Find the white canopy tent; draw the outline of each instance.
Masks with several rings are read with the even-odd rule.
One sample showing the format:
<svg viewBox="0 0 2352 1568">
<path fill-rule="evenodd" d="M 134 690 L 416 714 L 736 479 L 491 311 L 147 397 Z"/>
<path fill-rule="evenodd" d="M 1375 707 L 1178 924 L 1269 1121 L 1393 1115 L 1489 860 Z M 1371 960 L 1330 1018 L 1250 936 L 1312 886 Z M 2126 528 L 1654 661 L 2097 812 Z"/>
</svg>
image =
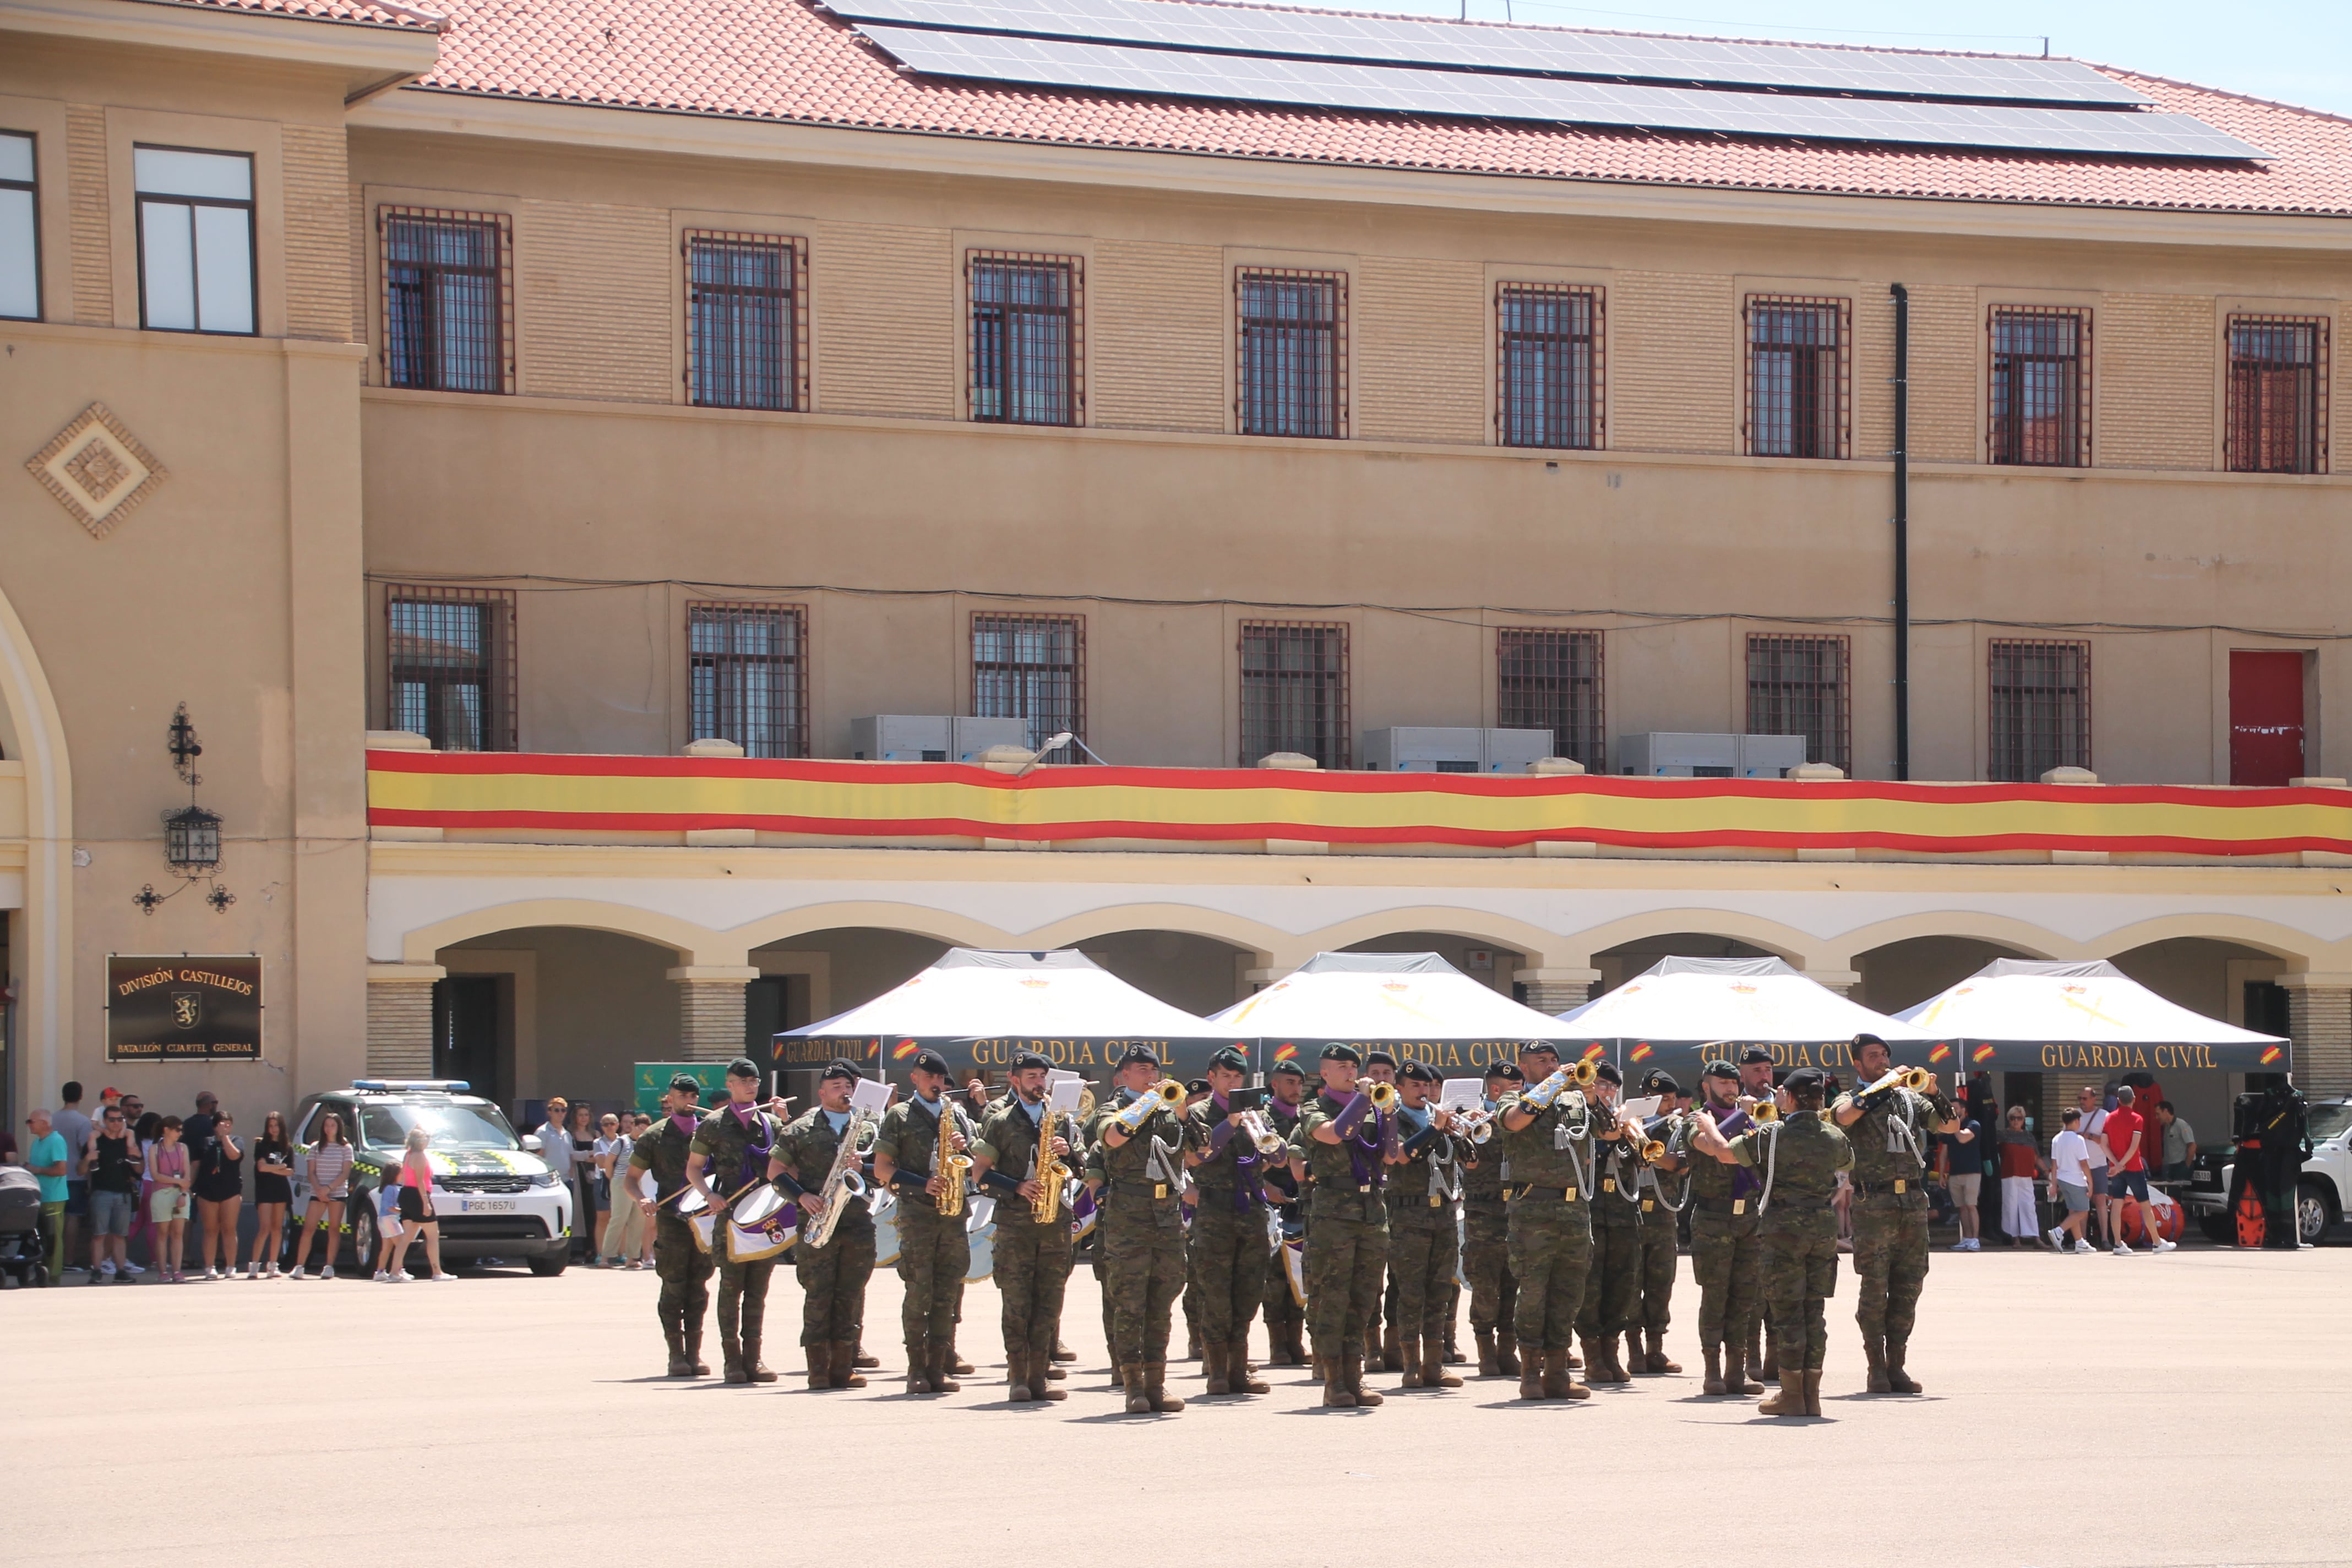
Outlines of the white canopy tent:
<svg viewBox="0 0 2352 1568">
<path fill-rule="evenodd" d="M 1749 1044 L 1770 1047 L 1780 1066 L 1849 1067 L 1845 1046 L 1859 1033 L 1877 1034 L 1902 1061 L 1926 1063 L 1931 1037 L 1892 1017 L 1873 1011 L 1810 979 L 1779 958 L 1727 959 L 1667 957 L 1622 985 L 1561 1016 L 1558 1023 L 1572 1040 L 1612 1047 L 1628 1070 L 1664 1068 L 1692 1091 L 1706 1056 L 1731 1056 Z"/>
<path fill-rule="evenodd" d="M 2002 959 L 1935 996 L 1897 1015 L 1907 1026 L 1958 1047 L 1969 1068 L 2015 1071 L 2169 1072 L 2200 1069 L 2285 1072 L 2292 1062 L 2290 1041 L 2229 1025 L 2168 1001 L 2131 979 L 2106 961 L 2055 962 Z"/>
<path fill-rule="evenodd" d="M 1076 951 L 1014 952 L 956 949 L 883 995 L 824 1020 L 773 1037 L 779 1064 L 806 1068 L 843 1056 L 870 1069 L 901 1077 L 916 1051 L 927 1047 L 941 1052 L 959 1079 L 972 1070 L 1003 1073 L 1021 1050 L 1038 1050 L 1059 1066 L 1099 1080 L 1131 1044 L 1150 1044 L 1174 1070 L 1198 1073 L 1217 1046 L 1235 1043 L 1213 1026 L 1129 984 Z"/>
<path fill-rule="evenodd" d="M 1258 1041 L 1260 1066 L 1269 1068 L 1277 1061 L 1295 1060 L 1310 1075 L 1321 1047 L 1334 1042 L 1388 1049 L 1401 1059 L 1420 1059 L 1440 1068 L 1481 1068 L 1496 1060 L 1516 1058 L 1518 1045 L 1531 1039 L 1563 1039 L 1559 1020 L 1521 1005 L 1457 970 L 1437 953 L 1324 952 L 1249 998 L 1210 1016 L 1206 1024 Z"/>
</svg>

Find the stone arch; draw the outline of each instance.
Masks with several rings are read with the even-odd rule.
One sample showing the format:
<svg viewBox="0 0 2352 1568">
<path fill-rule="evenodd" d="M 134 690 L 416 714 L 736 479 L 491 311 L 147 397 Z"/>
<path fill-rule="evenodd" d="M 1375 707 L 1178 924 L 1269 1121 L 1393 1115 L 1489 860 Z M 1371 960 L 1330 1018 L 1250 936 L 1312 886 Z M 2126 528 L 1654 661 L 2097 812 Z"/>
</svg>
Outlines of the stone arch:
<svg viewBox="0 0 2352 1568">
<path fill-rule="evenodd" d="M 801 907 L 764 917 L 725 931 L 725 939 L 738 956 L 725 962 L 744 963 L 743 954 L 815 931 L 858 928 L 887 930 L 925 938 L 951 947 L 1016 949 L 1032 945 L 987 922 L 928 906 L 880 900 L 856 900 Z"/>
<path fill-rule="evenodd" d="M 2088 955 L 2080 943 L 2028 921 L 1980 910 L 1960 910 L 1911 914 L 1874 923 L 1842 933 L 1836 941 L 1851 964 L 1864 953 L 1905 942 L 1928 938 L 1963 938 L 2006 949 L 2021 956 L 2037 959 L 2071 959 Z"/>
<path fill-rule="evenodd" d="M 1335 952 L 1377 938 L 1417 931 L 1437 932 L 1521 953 L 1528 969 L 1546 969 L 1560 963 L 1564 949 L 1574 947 L 1556 931 L 1495 912 L 1453 906 L 1401 906 L 1350 919 L 1285 940 L 1276 948 L 1274 968 L 1293 969 L 1318 952 Z"/>
<path fill-rule="evenodd" d="M 628 905 L 591 900 L 549 899 L 519 900 L 470 910 L 404 932 L 401 938 L 403 963 L 430 965 L 440 949 L 504 931 L 549 927 L 592 930 L 632 937 L 673 951 L 681 965 L 743 963 L 743 948 L 695 923 Z"/>
<path fill-rule="evenodd" d="M 31 637 L 5 592 L 0 594 L 0 731 L 7 742 L 10 773 L 21 769 L 24 784 L 26 850 L 23 991 L 16 1003 L 20 1072 L 19 1103 L 45 1102 L 66 1076 L 74 1047 L 72 879 L 73 796 L 68 747 L 59 709 Z"/>
<path fill-rule="evenodd" d="M 1780 957 L 1801 970 L 1843 969 L 1846 956 L 1836 944 L 1774 921 L 1742 911 L 1717 909 L 1684 908 L 1651 911 L 1623 918 L 1572 933 L 1569 939 L 1554 938 L 1554 948 L 1581 963 L 1590 964 L 1593 954 L 1647 939 L 1686 933 L 1704 933 L 1742 942 Z"/>
<path fill-rule="evenodd" d="M 2214 912 L 2204 912 L 2158 917 L 2112 930 L 2083 944 L 2086 955 L 2108 958 L 2158 942 L 2188 938 L 2238 945 L 2285 961 L 2291 969 L 2346 967 L 2339 944 L 2324 942 L 2306 932 L 2252 917 Z"/>
<path fill-rule="evenodd" d="M 1078 946 L 1096 937 L 1137 931 L 1162 931 L 1205 938 L 1234 947 L 1248 956 L 1256 969 L 1272 965 L 1277 950 L 1296 941 L 1286 933 L 1245 917 L 1199 906 L 1168 903 L 1111 905 L 1066 918 L 1021 934 L 1012 946 L 1046 948 Z"/>
</svg>

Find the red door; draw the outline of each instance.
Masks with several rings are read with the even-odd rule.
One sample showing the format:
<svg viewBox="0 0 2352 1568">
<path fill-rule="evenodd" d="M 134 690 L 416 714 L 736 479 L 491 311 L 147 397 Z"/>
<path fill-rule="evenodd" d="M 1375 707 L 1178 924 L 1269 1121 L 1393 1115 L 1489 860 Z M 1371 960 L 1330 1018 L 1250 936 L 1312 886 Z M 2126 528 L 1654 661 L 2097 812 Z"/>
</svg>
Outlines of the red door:
<svg viewBox="0 0 2352 1568">
<path fill-rule="evenodd" d="M 2299 651 L 2231 651 L 2231 784 L 2243 785 L 2280 785 L 2305 773 L 2304 694 L 2305 656 Z"/>
</svg>

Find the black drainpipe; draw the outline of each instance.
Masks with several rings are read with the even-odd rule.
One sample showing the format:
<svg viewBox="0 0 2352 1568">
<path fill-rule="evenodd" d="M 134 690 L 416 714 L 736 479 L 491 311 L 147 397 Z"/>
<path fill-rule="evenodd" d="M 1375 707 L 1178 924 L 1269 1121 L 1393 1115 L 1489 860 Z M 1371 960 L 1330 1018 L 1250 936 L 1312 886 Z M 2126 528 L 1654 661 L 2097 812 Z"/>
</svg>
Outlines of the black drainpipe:
<svg viewBox="0 0 2352 1568">
<path fill-rule="evenodd" d="M 1895 778 L 1906 782 L 1910 778 L 1910 715 L 1909 665 L 1910 612 L 1908 576 L 1908 297 L 1904 284 L 1890 284 L 1895 308 L 1894 518 L 1895 593 Z"/>
</svg>

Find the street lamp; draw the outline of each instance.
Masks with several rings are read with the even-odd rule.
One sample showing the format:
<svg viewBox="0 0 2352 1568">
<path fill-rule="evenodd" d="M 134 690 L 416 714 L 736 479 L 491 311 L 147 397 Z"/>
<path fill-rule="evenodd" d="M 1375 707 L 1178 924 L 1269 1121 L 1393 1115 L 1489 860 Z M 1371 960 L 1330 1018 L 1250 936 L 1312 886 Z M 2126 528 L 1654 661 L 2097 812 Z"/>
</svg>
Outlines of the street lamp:
<svg viewBox="0 0 2352 1568">
<path fill-rule="evenodd" d="M 169 727 L 167 745 L 179 777 L 189 787 L 190 798 L 187 806 L 163 815 L 166 861 L 173 874 L 182 879 L 182 888 L 170 894 L 157 894 L 152 884 L 144 885 L 131 900 L 150 915 L 165 900 L 200 880 L 211 884 L 205 900 L 216 911 L 224 911 L 236 899 L 215 879 L 221 858 L 221 817 L 195 803 L 194 791 L 202 780 L 192 765 L 202 751 L 184 702 L 177 709 Z"/>
</svg>

